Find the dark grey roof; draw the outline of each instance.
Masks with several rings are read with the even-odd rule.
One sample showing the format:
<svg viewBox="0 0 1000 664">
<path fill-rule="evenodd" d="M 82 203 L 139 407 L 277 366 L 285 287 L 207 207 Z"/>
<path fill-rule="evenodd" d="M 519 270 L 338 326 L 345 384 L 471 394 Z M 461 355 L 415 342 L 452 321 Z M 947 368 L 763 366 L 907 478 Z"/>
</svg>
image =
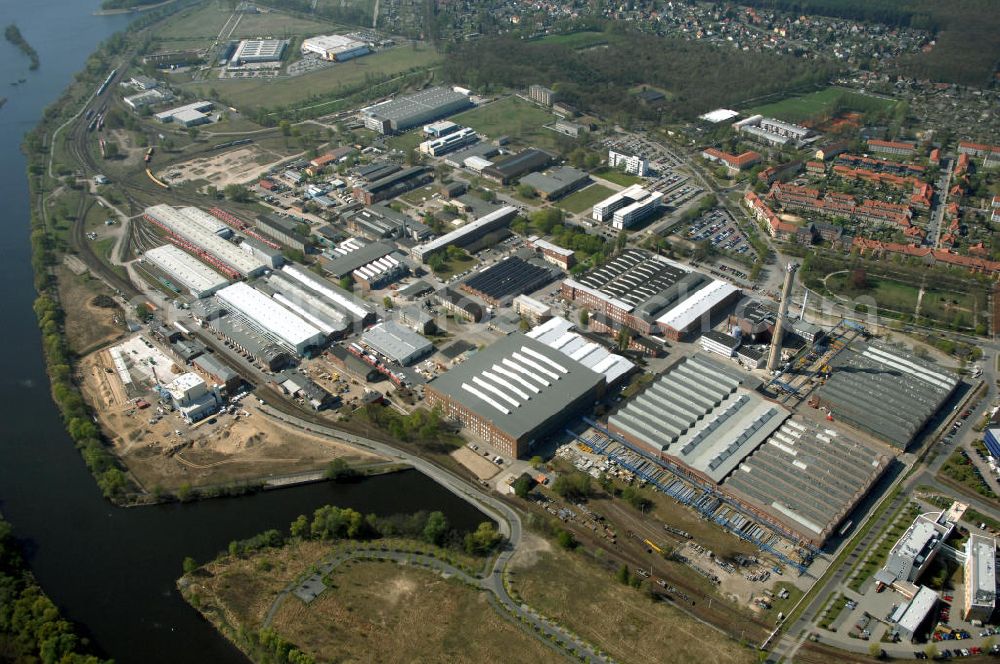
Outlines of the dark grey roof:
<svg viewBox="0 0 1000 664">
<path fill-rule="evenodd" d="M 536 290 L 557 276 L 550 267 L 545 267 L 525 261 L 517 257 L 509 257 L 470 277 L 462 285 L 462 289 L 469 289 L 490 299 L 499 301 Z"/>
<path fill-rule="evenodd" d="M 396 251 L 395 247 L 382 242 L 374 242 L 340 257 L 323 262 L 323 269 L 338 279 L 350 274 L 356 269 Z"/>
<path fill-rule="evenodd" d="M 204 354 L 193 360 L 193 365 L 208 373 L 223 382 L 227 382 L 237 377 L 237 373 L 211 355 Z"/>
<path fill-rule="evenodd" d="M 519 183 L 528 185 L 547 196 L 581 185 L 589 179 L 589 175 L 585 172 L 572 167 L 563 167 L 554 169 L 547 173 L 532 173 L 522 178 Z"/>
<path fill-rule="evenodd" d="M 501 339 L 469 357 L 458 366 L 432 380 L 428 385 L 463 405 L 517 440 L 560 417 L 567 405 L 578 401 L 597 389 L 604 381 L 604 376 L 542 343 L 516 332 Z M 504 371 L 520 378 L 511 378 Z M 505 399 L 496 392 L 507 394 Z"/>
<path fill-rule="evenodd" d="M 741 342 L 735 337 L 717 330 L 710 330 L 702 335 L 702 337 L 718 343 L 735 349 Z"/>
<path fill-rule="evenodd" d="M 821 401 L 830 407 L 835 419 L 843 420 L 891 443 L 905 449 L 948 398 L 958 384 L 957 377 L 938 367 L 901 351 L 879 344 L 872 344 L 843 349 L 832 364 L 832 375 L 819 391 Z"/>
</svg>

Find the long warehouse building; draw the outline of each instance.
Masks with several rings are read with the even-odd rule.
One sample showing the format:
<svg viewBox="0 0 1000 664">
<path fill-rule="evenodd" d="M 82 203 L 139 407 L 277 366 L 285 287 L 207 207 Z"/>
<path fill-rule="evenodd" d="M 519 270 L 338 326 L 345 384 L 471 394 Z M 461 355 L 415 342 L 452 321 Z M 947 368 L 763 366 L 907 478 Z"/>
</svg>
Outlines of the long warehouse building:
<svg viewBox="0 0 1000 664">
<path fill-rule="evenodd" d="M 424 262 L 434 254 L 444 250 L 449 246 L 464 247 L 491 232 L 507 226 L 518 215 L 518 208 L 506 205 L 468 224 L 428 242 L 413 247 L 410 252 L 413 259 Z"/>
<path fill-rule="evenodd" d="M 316 297 L 323 297 L 327 303 L 348 316 L 354 321 L 362 325 L 367 325 L 375 321 L 375 311 L 373 307 L 350 293 L 304 268 L 296 265 L 286 265 L 281 268 L 282 273 L 301 284 L 310 291 L 314 292 Z"/>
<path fill-rule="evenodd" d="M 167 205 L 158 205 L 146 209 L 144 215 L 146 219 L 178 237 L 238 274 L 248 276 L 255 276 L 263 272 L 266 267 L 264 261 L 243 251 L 236 245 L 228 241 L 215 232 L 210 231 L 206 225 L 207 221 L 196 208 L 185 208 L 177 209 Z"/>
<path fill-rule="evenodd" d="M 412 94 L 402 96 L 361 109 L 361 114 L 365 127 L 382 134 L 389 134 L 406 130 L 470 108 L 474 105 L 467 95 L 448 88 L 434 87 Z"/>
<path fill-rule="evenodd" d="M 271 273 L 267 278 L 266 285 L 272 292 L 272 297 L 301 316 L 312 322 L 332 338 L 339 338 L 346 334 L 350 327 L 352 321 L 351 317 L 331 305 L 302 284 L 279 270 Z"/>
<path fill-rule="evenodd" d="M 264 332 L 276 342 L 300 355 L 306 354 L 309 349 L 322 346 L 326 341 L 326 336 L 323 331 L 278 302 L 244 283 L 238 282 L 217 292 L 216 297 L 232 314 L 236 314 L 248 324 Z"/>
<path fill-rule="evenodd" d="M 220 274 L 192 256 L 173 245 L 165 245 L 146 251 L 143 258 L 168 275 L 181 286 L 197 298 L 207 297 L 229 284 L 228 280 Z"/>
</svg>

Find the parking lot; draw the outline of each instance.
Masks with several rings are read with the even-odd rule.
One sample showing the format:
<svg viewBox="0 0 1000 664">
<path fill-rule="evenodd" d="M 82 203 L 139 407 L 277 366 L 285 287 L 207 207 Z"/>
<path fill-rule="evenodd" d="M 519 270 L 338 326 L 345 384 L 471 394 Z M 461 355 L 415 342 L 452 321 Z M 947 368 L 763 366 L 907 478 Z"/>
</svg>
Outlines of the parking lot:
<svg viewBox="0 0 1000 664">
<path fill-rule="evenodd" d="M 739 254 L 746 254 L 751 250 L 747 239 L 729 213 L 722 209 L 717 208 L 708 212 L 691 223 L 685 234 L 686 239 L 696 242 L 708 241 L 718 251 Z"/>
</svg>

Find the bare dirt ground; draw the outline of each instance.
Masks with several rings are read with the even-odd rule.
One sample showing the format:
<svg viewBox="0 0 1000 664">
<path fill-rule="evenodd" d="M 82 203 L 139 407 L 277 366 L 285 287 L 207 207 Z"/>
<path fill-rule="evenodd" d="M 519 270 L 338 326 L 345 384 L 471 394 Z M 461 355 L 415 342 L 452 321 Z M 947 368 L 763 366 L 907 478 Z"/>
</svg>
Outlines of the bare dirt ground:
<svg viewBox="0 0 1000 664">
<path fill-rule="evenodd" d="M 119 307 L 107 308 L 96 306 L 93 299 L 100 295 L 112 296 L 111 291 L 101 282 L 88 274 L 77 275 L 64 265 L 56 269 L 60 302 L 65 314 L 65 334 L 71 349 L 76 352 L 81 352 L 119 337 L 124 333 L 122 312 Z"/>
<path fill-rule="evenodd" d="M 281 475 L 322 469 L 335 458 L 343 458 L 353 465 L 367 465 L 383 461 L 380 457 L 358 451 L 344 444 L 294 429 L 269 419 L 258 411 L 251 399 L 244 399 L 234 414 L 221 414 L 192 426 L 187 424 L 175 413 L 158 413 L 154 393 L 141 395 L 153 406 L 143 409 L 136 407 L 136 391 L 127 392 L 114 370 L 109 351 L 103 350 L 84 358 L 79 369 L 85 398 L 95 407 L 102 428 L 111 441 L 114 450 L 146 490 L 176 490 L 184 485 L 195 486 L 220 485 Z"/>
<path fill-rule="evenodd" d="M 146 152 L 146 148 L 135 145 L 130 132 L 124 129 L 115 129 L 110 131 L 107 141 L 116 143 L 118 147 L 120 156 L 116 163 L 119 167 L 133 167 L 142 163 Z"/>
<path fill-rule="evenodd" d="M 175 164 L 161 170 L 155 175 L 163 181 L 175 184 L 196 180 L 205 180 L 220 189 L 230 184 L 244 183 L 258 178 L 276 163 L 287 157 L 251 144 L 228 151 Z"/>
<path fill-rule="evenodd" d="M 453 458 L 476 475 L 477 478 L 484 481 L 488 480 L 496 475 L 500 469 L 488 459 L 470 449 L 466 445 L 450 453 Z"/>
</svg>

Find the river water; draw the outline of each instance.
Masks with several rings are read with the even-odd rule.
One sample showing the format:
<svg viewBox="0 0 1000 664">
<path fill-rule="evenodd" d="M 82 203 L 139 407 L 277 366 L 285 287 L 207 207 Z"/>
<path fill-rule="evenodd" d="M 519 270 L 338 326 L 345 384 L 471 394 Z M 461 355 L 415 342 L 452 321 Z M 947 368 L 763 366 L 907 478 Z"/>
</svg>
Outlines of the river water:
<svg viewBox="0 0 1000 664">
<path fill-rule="evenodd" d="M 9 99 L 0 112 L 0 225 L 0 282 L 4 294 L 0 313 L 0 339 L 5 355 L 0 375 L 0 509 L 26 544 L 30 564 L 41 584 L 69 619 L 82 624 L 102 653 L 122 662 L 242 662 L 246 660 L 180 599 L 174 585 L 185 555 L 204 562 L 226 548 L 230 540 L 244 538 L 269 528 L 284 528 L 297 516 L 326 503 L 382 514 L 423 509 L 441 509 L 457 527 L 472 527 L 482 516 L 473 508 L 419 473 L 408 472 L 347 485 L 318 484 L 239 498 L 145 508 L 121 509 L 110 506 L 102 497 L 64 430 L 48 391 L 38 331 L 31 306 L 34 296 L 29 251 L 29 205 L 24 159 L 19 150 L 22 135 L 34 126 L 45 107 L 56 99 L 100 41 L 128 25 L 128 16 L 92 16 L 97 0 L 0 0 L 0 28 L 14 21 L 41 58 L 40 70 L 28 72 L 28 59 L 10 43 L 0 39 L 0 95 Z M 26 82 L 16 86 L 8 85 L 22 77 Z"/>
</svg>

